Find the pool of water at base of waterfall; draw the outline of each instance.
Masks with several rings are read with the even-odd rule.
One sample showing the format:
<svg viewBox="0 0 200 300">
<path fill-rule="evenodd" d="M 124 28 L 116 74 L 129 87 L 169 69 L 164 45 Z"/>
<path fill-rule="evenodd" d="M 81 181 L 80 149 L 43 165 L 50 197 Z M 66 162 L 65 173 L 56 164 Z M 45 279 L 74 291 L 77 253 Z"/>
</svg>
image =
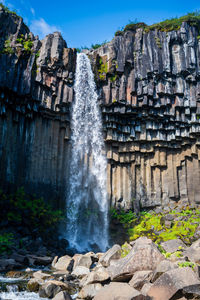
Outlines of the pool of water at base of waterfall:
<svg viewBox="0 0 200 300">
<path fill-rule="evenodd" d="M 7 291 L 0 291 L 0 300 L 50 300 L 46 298 L 41 298 L 38 293 L 36 293 L 25 291 L 18 291 L 18 287 L 17 283 L 21 282 L 23 280 L 20 278 L 7 278 L 3 276 L 0 275 L 0 284 L 6 284 L 6 287 Z M 71 295 L 72 299 L 76 300 L 77 294 L 73 295 Z"/>
</svg>

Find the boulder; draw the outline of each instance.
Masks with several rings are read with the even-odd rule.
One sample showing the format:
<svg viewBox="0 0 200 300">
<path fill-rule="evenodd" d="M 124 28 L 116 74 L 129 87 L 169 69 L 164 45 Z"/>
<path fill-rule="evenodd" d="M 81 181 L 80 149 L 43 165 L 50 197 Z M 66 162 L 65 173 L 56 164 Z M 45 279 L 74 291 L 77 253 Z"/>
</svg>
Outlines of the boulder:
<svg viewBox="0 0 200 300">
<path fill-rule="evenodd" d="M 107 281 L 110 277 L 109 273 L 107 271 L 104 267 L 99 267 L 94 270 L 95 271 L 90 272 L 88 276 L 82 280 L 81 285 L 84 286 L 82 285 L 87 285 L 93 283 L 101 283 Z"/>
<path fill-rule="evenodd" d="M 90 272 L 90 270 L 86 267 L 82 266 L 78 266 L 73 270 L 72 275 L 73 275 L 81 279 L 82 278 L 89 274 Z"/>
<path fill-rule="evenodd" d="M 189 260 L 196 263 L 200 263 L 200 239 L 196 241 L 190 246 L 190 247 L 186 249 L 183 253 L 184 256 L 188 257 Z"/>
<path fill-rule="evenodd" d="M 116 244 L 111 248 L 101 257 L 99 261 L 104 267 L 108 267 L 110 265 L 110 261 L 112 260 L 116 260 L 121 258 L 121 247 L 117 244 Z"/>
<path fill-rule="evenodd" d="M 72 258 L 70 256 L 66 255 L 61 257 L 56 261 L 58 262 L 54 263 L 54 268 L 58 270 L 68 270 L 69 267 L 70 269 Z M 55 261 L 55 258 L 54 259 Z"/>
<path fill-rule="evenodd" d="M 70 284 L 55 280 L 50 280 L 41 285 L 39 289 L 39 296 L 43 298 L 48 297 L 48 298 L 52 298 L 56 296 L 55 295 L 61 291 L 66 291 L 70 294 L 74 292 L 74 289 Z"/>
<path fill-rule="evenodd" d="M 38 292 L 41 285 L 45 283 L 44 282 L 42 279 L 35 278 L 33 278 L 29 280 L 27 284 L 27 287 L 30 292 Z"/>
<path fill-rule="evenodd" d="M 28 260 L 30 265 L 39 266 L 46 266 L 50 264 L 51 264 L 51 263 L 53 259 L 52 257 L 44 256 L 43 256 L 27 255 Z"/>
<path fill-rule="evenodd" d="M 131 287 L 126 283 L 121 283 L 111 282 L 110 284 L 105 286 L 97 292 L 95 298 L 94 296 L 94 300 L 118 300 L 142 300 L 147 298 L 140 293 L 140 292 L 135 289 Z"/>
<path fill-rule="evenodd" d="M 57 294 L 56 295 L 53 299 L 54 300 L 72 300 L 71 296 L 65 291 L 62 291 Z"/>
<path fill-rule="evenodd" d="M 81 290 L 78 295 L 79 298 L 84 299 L 92 299 L 96 294 L 102 287 L 102 285 L 98 283 L 94 283 L 96 284 L 91 284 L 84 286 Z"/>
<path fill-rule="evenodd" d="M 164 260 L 162 261 L 157 265 L 156 269 L 153 274 L 152 279 L 153 282 L 158 279 L 158 277 L 162 275 L 164 273 L 173 269 L 179 268 L 177 264 L 172 262 L 168 260 Z"/>
<path fill-rule="evenodd" d="M 192 270 L 191 268 L 187 267 L 183 268 L 179 268 L 171 270 L 166 272 L 157 279 L 149 290 L 147 294 L 148 296 L 153 298 L 155 300 L 168 300 L 179 291 L 188 289 L 187 290 L 187 292 L 191 291 L 192 289 L 196 289 L 200 290 L 200 282 L 196 275 Z"/>
<path fill-rule="evenodd" d="M 186 249 L 187 248 L 185 244 L 184 244 L 182 240 L 178 239 L 172 239 L 174 240 L 169 240 L 161 243 L 161 246 L 166 252 L 171 253 L 172 253 L 178 250 L 180 246 L 181 247 L 184 249 Z"/>
<path fill-rule="evenodd" d="M 123 258 L 118 260 L 115 265 L 110 266 L 108 269 L 112 281 L 129 281 L 133 275 L 136 271 L 144 271 L 155 270 L 158 264 L 163 260 L 164 260 L 164 257 L 153 242 L 145 237 L 139 237 L 141 238 L 137 239 L 132 250 L 131 251 L 127 256 Z"/>
<path fill-rule="evenodd" d="M 15 261 L 25 266 L 26 265 L 28 265 L 29 261 L 27 257 L 24 255 L 19 254 L 17 253 L 13 253 L 11 257 L 9 257 L 15 260 Z"/>
<path fill-rule="evenodd" d="M 84 255 L 80 254 L 76 254 L 73 256 L 74 262 L 73 271 L 76 267 L 81 266 L 85 267 L 89 269 L 90 268 L 92 264 L 92 260 L 91 256 L 87 255 L 88 254 Z"/>
<path fill-rule="evenodd" d="M 141 291 L 142 294 L 146 296 L 147 296 L 148 292 L 152 286 L 153 284 L 149 282 L 147 283 L 145 283 L 142 288 Z"/>
<path fill-rule="evenodd" d="M 11 271 L 11 270 L 22 269 L 23 267 L 23 265 L 17 262 L 13 259 L 0 259 L 0 272 Z"/>
<path fill-rule="evenodd" d="M 141 290 L 141 289 L 145 283 L 149 283 L 153 275 L 153 271 L 136 271 L 131 280 L 129 281 L 129 285 L 134 288 L 137 289 Z"/>
<path fill-rule="evenodd" d="M 44 273 L 40 270 L 38 271 L 33 273 L 33 277 L 37 279 L 45 280 L 51 277 L 51 275 L 46 273 Z"/>
</svg>

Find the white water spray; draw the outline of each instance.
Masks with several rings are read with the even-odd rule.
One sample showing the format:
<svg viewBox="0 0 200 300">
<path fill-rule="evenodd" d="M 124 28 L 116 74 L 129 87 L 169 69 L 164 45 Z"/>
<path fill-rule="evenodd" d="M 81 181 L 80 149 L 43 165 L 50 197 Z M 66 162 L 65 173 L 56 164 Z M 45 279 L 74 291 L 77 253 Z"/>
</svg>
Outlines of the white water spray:
<svg viewBox="0 0 200 300">
<path fill-rule="evenodd" d="M 67 200 L 67 217 L 68 221 L 67 228 L 67 238 L 70 244 L 70 248 L 73 248 L 80 252 L 88 251 L 92 249 L 98 248 L 102 251 L 105 251 L 108 245 L 108 208 L 106 182 L 106 171 L 107 163 L 105 155 L 102 131 L 102 124 L 100 111 L 98 103 L 94 77 L 88 57 L 82 53 L 77 55 L 77 60 L 75 84 L 75 101 L 72 110 L 72 117 L 71 128 L 72 132 L 71 139 L 71 156 L 69 180 L 69 188 Z"/>
</svg>

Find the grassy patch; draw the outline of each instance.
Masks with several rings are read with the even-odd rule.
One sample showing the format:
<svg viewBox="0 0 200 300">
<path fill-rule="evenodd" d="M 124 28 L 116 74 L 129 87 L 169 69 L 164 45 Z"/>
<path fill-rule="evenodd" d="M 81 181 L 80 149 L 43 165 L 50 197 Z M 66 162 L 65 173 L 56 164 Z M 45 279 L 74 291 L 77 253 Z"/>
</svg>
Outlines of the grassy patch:
<svg viewBox="0 0 200 300">
<path fill-rule="evenodd" d="M 200 12 L 196 10 L 196 12 L 189 13 L 186 15 L 182 16 L 178 18 L 172 18 L 152 25 L 148 25 L 142 22 L 131 22 L 128 24 L 121 30 L 116 31 L 115 36 L 118 36 L 123 35 L 124 32 L 129 31 L 135 31 L 139 28 L 143 28 L 145 32 L 148 32 L 152 30 L 164 31 L 167 32 L 175 30 L 179 30 L 183 22 L 187 22 L 189 25 L 197 27 L 199 33 L 200 31 Z"/>
</svg>

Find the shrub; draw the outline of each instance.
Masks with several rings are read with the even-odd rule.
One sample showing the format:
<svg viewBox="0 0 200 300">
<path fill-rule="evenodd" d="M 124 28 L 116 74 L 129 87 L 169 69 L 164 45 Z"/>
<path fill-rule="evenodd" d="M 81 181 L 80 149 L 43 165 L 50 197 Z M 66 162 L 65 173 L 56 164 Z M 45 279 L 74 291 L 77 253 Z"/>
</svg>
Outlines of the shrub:
<svg viewBox="0 0 200 300">
<path fill-rule="evenodd" d="M 14 243 L 14 235 L 11 233 L 2 233 L 4 234 L 0 234 L 0 254 L 1 254 L 10 250 L 10 249 Z"/>
<path fill-rule="evenodd" d="M 51 226 L 55 226 L 58 222 L 64 218 L 60 210 L 54 210 L 50 205 L 46 204 L 43 198 L 38 198 L 26 195 L 23 188 L 19 188 L 16 193 L 7 195 L 0 191 L 0 215 L 1 221 L 8 220 L 10 224 L 18 226 L 25 226 L 32 230 L 38 229 L 41 232 L 43 232 Z"/>
<path fill-rule="evenodd" d="M 125 227 L 130 227 L 131 224 L 136 220 L 136 216 L 134 212 L 130 210 L 128 211 L 122 210 L 124 209 L 116 210 L 115 208 L 111 208 L 110 213 L 110 215 L 112 219 L 116 219 Z"/>
</svg>

